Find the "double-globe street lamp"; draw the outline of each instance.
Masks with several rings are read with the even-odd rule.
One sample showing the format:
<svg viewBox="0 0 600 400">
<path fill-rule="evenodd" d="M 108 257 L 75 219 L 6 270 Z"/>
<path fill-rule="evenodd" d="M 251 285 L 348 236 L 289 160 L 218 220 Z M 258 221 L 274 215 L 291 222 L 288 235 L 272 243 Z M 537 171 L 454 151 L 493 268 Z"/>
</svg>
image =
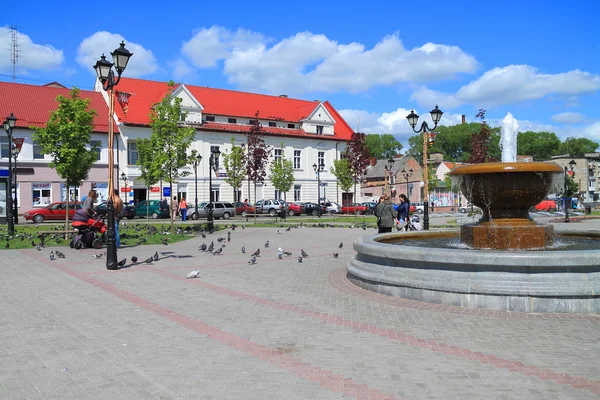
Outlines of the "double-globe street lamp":
<svg viewBox="0 0 600 400">
<path fill-rule="evenodd" d="M 129 193 L 128 186 L 128 179 L 124 172 L 122 172 L 121 175 L 121 179 L 124 183 L 125 195 L 125 204 L 128 204 L 128 191 Z"/>
<path fill-rule="evenodd" d="M 13 142 L 12 137 L 12 131 L 16 124 L 17 119 L 12 112 L 3 122 L 3 126 L 8 136 L 9 150 L 8 159 L 9 163 L 8 168 L 8 190 L 7 201 L 6 206 L 7 210 L 8 236 L 14 236 L 14 213 L 12 197 L 13 174 L 12 167 L 12 146 Z"/>
<path fill-rule="evenodd" d="M 109 118 L 108 131 L 108 197 L 107 202 L 108 216 L 107 239 L 107 254 L 106 265 L 107 269 L 112 270 L 118 269 L 115 222 L 115 212 L 113 199 L 114 159 L 114 92 L 114 88 L 120 82 L 121 76 L 133 54 L 126 49 L 123 40 L 119 47 L 110 53 L 113 58 L 114 63 L 107 61 L 104 53 L 94 66 L 98 78 L 102 85 L 103 90 L 108 93 Z M 115 81 L 115 75 L 113 71 L 113 65 L 118 75 Z"/>
<path fill-rule="evenodd" d="M 14 211 L 13 215 L 14 217 L 14 223 L 18 225 L 18 199 L 17 186 L 18 182 L 17 165 L 17 160 L 20 153 L 21 148 L 15 144 L 13 144 L 12 149 L 12 154 L 14 161 L 14 170 L 13 175 L 14 181 L 13 185 L 14 193 L 14 201 L 13 205 Z"/>
<path fill-rule="evenodd" d="M 569 170 L 566 165 L 564 168 L 564 186 L 563 197 L 565 212 L 565 217 L 564 222 L 570 222 L 569 217 L 569 209 L 571 206 L 572 196 L 567 197 L 569 192 L 568 188 L 569 186 L 569 176 L 573 177 L 575 174 L 574 170 L 577 163 L 572 159 L 569 163 Z M 568 173 L 571 172 L 571 174 Z"/>
<path fill-rule="evenodd" d="M 220 152 L 217 146 L 211 150 L 211 154 L 209 160 L 209 206 L 207 220 L 209 233 L 214 231 L 213 212 L 213 208 L 214 206 L 213 201 L 212 178 L 212 173 L 217 174 L 219 169 L 219 160 Z"/>
<path fill-rule="evenodd" d="M 322 214 L 321 207 L 321 188 L 320 173 L 324 171 L 325 166 L 323 162 L 320 162 L 322 163 L 318 165 L 318 167 L 316 163 L 313 164 L 313 170 L 315 171 L 317 179 L 318 187 L 317 185 L 318 199 L 317 203 L 318 207 L 318 215 L 320 218 Z"/>
<path fill-rule="evenodd" d="M 414 171 L 413 170 L 411 167 L 407 172 L 404 168 L 403 168 L 401 172 L 402 176 L 405 178 L 406 182 L 406 195 L 409 202 L 410 204 L 410 198 L 409 183 L 409 179 L 412 175 Z"/>
<path fill-rule="evenodd" d="M 198 166 L 202 160 L 202 156 L 198 154 L 194 159 L 194 165 L 195 187 L 195 206 L 194 211 L 195 209 L 194 215 L 191 216 L 194 218 L 198 218 Z"/>
<path fill-rule="evenodd" d="M 384 169 L 386 170 L 388 177 L 388 184 L 390 192 L 390 196 L 392 196 L 392 190 L 393 186 L 392 181 L 393 172 L 392 170 L 394 166 L 395 162 L 395 161 L 391 156 L 387 161 L 386 165 L 384 165 Z"/>
<path fill-rule="evenodd" d="M 423 134 L 423 163 L 424 201 L 424 207 L 423 230 L 429 230 L 429 216 L 428 212 L 429 208 L 428 199 L 429 195 L 428 184 L 428 146 L 433 143 L 434 133 L 432 132 L 437 126 L 442 116 L 443 113 L 436 104 L 435 108 L 430 113 L 434 124 L 433 129 L 429 127 L 426 121 L 423 121 L 420 129 L 416 130 L 415 128 L 418 122 L 419 116 L 412 109 L 410 114 L 406 117 L 414 132 L 418 134 L 422 132 Z"/>
</svg>

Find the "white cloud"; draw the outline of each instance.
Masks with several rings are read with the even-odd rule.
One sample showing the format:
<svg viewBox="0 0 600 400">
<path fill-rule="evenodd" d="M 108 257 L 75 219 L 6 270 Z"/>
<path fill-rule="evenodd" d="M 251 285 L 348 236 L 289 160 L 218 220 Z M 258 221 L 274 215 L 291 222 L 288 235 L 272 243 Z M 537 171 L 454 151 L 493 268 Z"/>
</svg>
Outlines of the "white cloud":
<svg viewBox="0 0 600 400">
<path fill-rule="evenodd" d="M 539 99 L 552 94 L 571 96 L 589 92 L 594 92 L 600 89 L 600 76 L 578 70 L 574 70 L 563 73 L 553 74 L 547 74 L 539 73 L 537 69 L 528 65 L 510 65 L 502 68 L 495 68 L 486 72 L 479 78 L 462 87 L 455 94 L 438 92 L 422 87 L 413 93 L 412 98 L 423 105 L 429 104 L 432 99 L 440 99 L 438 103 L 446 108 L 453 108 L 463 104 L 471 104 L 482 107 L 492 107 L 519 102 Z"/>
<path fill-rule="evenodd" d="M 121 41 L 125 41 L 126 47 L 133 54 L 127 66 L 125 74 L 129 77 L 138 77 L 154 73 L 158 68 L 158 64 L 151 50 L 145 49 L 142 45 L 126 41 L 121 35 L 103 31 L 99 31 L 81 41 L 78 49 L 76 61 L 85 69 L 95 74 L 93 66 L 103 53 L 111 63 L 113 58 L 109 55 L 120 45 Z"/>
<path fill-rule="evenodd" d="M 194 73 L 194 69 L 182 59 L 177 59 L 168 63 L 172 71 L 173 79 L 180 80 Z"/>
<path fill-rule="evenodd" d="M 462 51 L 459 47 L 430 43 L 411 50 L 405 49 L 397 34 L 385 37 L 370 50 L 360 43 L 341 44 L 322 35 L 309 32 L 301 32 L 270 45 L 262 34 L 243 30 L 233 32 L 218 26 L 199 30 L 188 42 L 183 43 L 181 51 L 197 68 L 208 68 L 216 66 L 219 61 L 224 60 L 224 72 L 228 77 L 229 82 L 248 90 L 276 93 L 291 93 L 344 91 L 355 93 L 367 90 L 375 86 L 388 86 L 403 82 L 429 82 L 452 78 L 461 73 L 473 73 L 478 66 L 474 57 Z"/>
<path fill-rule="evenodd" d="M 18 58 L 17 67 L 18 71 L 25 72 L 36 70 L 55 70 L 61 68 L 64 60 L 63 50 L 59 50 L 50 45 L 44 45 L 33 43 L 32 39 L 27 35 L 17 31 Z M 0 70 L 5 72 L 12 70 L 11 54 L 10 52 L 12 39 L 11 38 L 11 29 L 7 27 L 0 27 Z"/>
<path fill-rule="evenodd" d="M 583 122 L 584 118 L 585 118 L 583 114 L 576 112 L 565 112 L 557 114 L 556 114 L 552 116 L 552 120 L 556 122 L 570 124 L 580 123 Z"/>
<path fill-rule="evenodd" d="M 595 141 L 600 141 L 600 121 L 597 121 L 581 129 L 580 134 L 583 134 L 583 136 Z"/>
</svg>

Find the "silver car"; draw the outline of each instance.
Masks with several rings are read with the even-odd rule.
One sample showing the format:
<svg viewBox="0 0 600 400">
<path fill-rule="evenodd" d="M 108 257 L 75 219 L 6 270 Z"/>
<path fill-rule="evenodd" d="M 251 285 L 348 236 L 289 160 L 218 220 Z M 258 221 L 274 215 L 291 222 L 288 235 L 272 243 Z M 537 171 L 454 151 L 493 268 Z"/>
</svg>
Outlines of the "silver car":
<svg viewBox="0 0 600 400">
<path fill-rule="evenodd" d="M 222 218 L 225 219 L 229 219 L 235 215 L 235 207 L 232 203 L 224 202 L 213 202 L 212 205 L 214 206 L 213 213 L 213 218 L 218 219 Z M 188 209 L 188 213 L 192 219 L 207 218 L 208 216 L 208 212 L 210 208 L 210 204 L 206 202 L 198 204 L 198 208 L 197 212 L 194 208 Z"/>
<path fill-rule="evenodd" d="M 264 214 L 268 213 L 269 215 L 274 216 L 280 212 L 282 208 L 286 207 L 285 201 L 274 199 L 270 199 L 268 200 L 260 200 L 256 203 L 255 208 L 257 213 L 262 213 Z"/>
</svg>

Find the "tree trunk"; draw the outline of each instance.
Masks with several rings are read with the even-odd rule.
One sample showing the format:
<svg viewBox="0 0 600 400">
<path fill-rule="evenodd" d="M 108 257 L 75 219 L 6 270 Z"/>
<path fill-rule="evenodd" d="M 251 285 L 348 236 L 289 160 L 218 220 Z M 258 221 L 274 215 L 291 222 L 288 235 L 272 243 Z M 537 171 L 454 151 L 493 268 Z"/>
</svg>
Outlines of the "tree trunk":
<svg viewBox="0 0 600 400">
<path fill-rule="evenodd" d="M 172 184 L 172 178 L 170 183 L 169 181 L 170 192 L 170 196 L 173 197 Z M 171 229 L 175 228 L 174 227 L 174 222 L 173 218 L 170 218 L 171 224 Z"/>
<path fill-rule="evenodd" d="M 356 204 L 356 182 L 355 180 L 354 187 L 353 202 L 351 203 Z M 357 222 L 356 217 L 357 212 L 356 207 L 354 207 L 355 211 L 354 212 L 354 224 L 355 226 Z"/>
<path fill-rule="evenodd" d="M 146 216 L 147 222 L 149 219 L 149 200 L 150 186 L 147 187 L 146 200 Z"/>
<path fill-rule="evenodd" d="M 255 207 L 254 220 L 255 225 L 257 221 L 257 213 L 258 211 Z M 255 203 L 256 201 L 256 182 L 254 182 L 254 189 Z"/>
<path fill-rule="evenodd" d="M 66 183 L 66 209 L 65 226 L 65 230 L 64 239 L 67 240 L 69 235 L 65 232 L 69 229 L 69 202 L 70 188 L 68 180 Z"/>
</svg>

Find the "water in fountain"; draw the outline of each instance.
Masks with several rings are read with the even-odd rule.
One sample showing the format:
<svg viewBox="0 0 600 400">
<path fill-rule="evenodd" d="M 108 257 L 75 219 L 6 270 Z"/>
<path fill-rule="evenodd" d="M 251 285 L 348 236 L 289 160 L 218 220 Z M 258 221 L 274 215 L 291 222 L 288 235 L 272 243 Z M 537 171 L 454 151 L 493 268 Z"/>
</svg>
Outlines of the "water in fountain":
<svg viewBox="0 0 600 400">
<path fill-rule="evenodd" d="M 505 117 L 502 122 L 501 131 L 501 140 L 500 144 L 502 151 L 502 162 L 515 162 L 517 153 L 517 137 L 519 126 L 518 122 L 510 112 Z"/>
</svg>

